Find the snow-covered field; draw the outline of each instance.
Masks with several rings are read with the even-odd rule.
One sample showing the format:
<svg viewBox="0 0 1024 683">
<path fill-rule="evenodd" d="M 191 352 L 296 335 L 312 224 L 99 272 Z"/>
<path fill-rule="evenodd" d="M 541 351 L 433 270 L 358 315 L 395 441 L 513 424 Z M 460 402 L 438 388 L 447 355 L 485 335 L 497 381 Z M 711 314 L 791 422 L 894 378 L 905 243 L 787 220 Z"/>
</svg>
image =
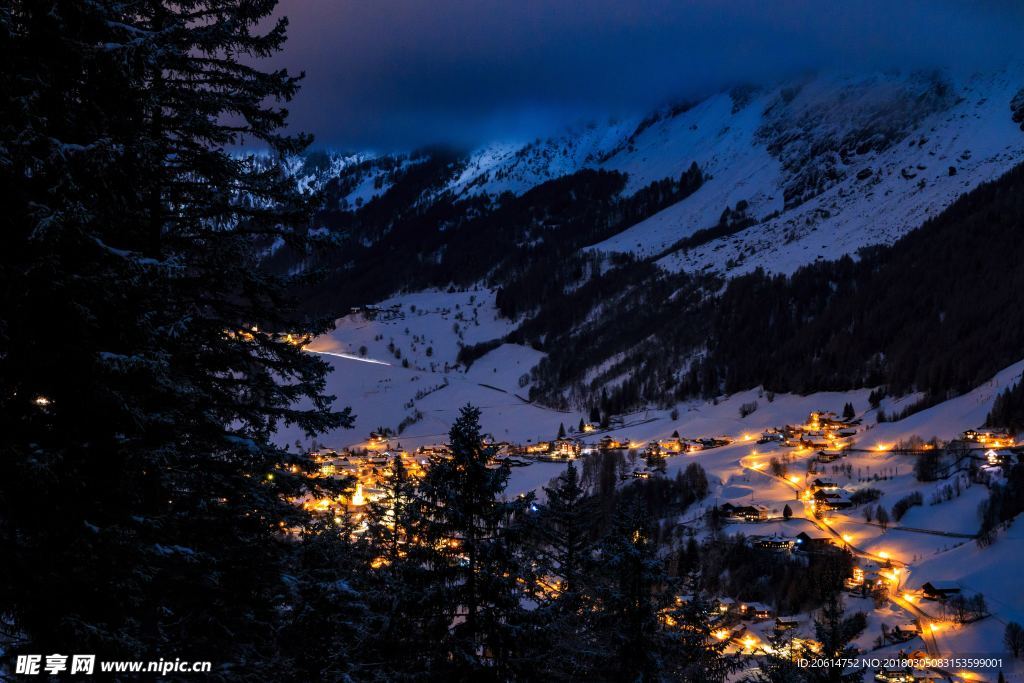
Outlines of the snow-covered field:
<svg viewBox="0 0 1024 683">
<path fill-rule="evenodd" d="M 307 350 L 320 354 L 334 368 L 328 379 L 328 392 L 336 396 L 338 407 L 352 406 L 356 419 L 353 429 L 333 431 L 317 437 L 317 443 L 338 449 L 363 442 L 371 431 L 383 426 L 397 431 L 403 420 L 411 420 L 396 439 L 409 448 L 443 441 L 460 408 L 470 403 L 482 409 L 482 425 L 498 440 L 528 441 L 553 438 L 562 422 L 567 427 L 577 425 L 581 415 L 561 413 L 530 404 L 524 397 L 529 387 L 519 381 L 539 360 L 542 354 L 528 347 L 502 344 L 465 370 L 455 365 L 460 343 L 469 345 L 498 338 L 511 330 L 511 324 L 497 316 L 491 291 L 482 289 L 464 292 L 424 292 L 397 296 L 379 304 L 372 319 L 358 312 L 337 320 L 336 330 L 314 341 Z M 310 445 L 307 437 L 287 427 L 278 434 L 280 443 Z"/>
</svg>

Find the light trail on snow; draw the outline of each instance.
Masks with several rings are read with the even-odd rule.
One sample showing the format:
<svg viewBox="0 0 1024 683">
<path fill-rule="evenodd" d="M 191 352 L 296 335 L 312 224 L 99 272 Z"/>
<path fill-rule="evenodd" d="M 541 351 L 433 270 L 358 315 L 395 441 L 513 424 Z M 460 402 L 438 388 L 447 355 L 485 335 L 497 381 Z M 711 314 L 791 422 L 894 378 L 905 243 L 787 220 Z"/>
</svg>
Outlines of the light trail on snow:
<svg viewBox="0 0 1024 683">
<path fill-rule="evenodd" d="M 320 351 L 308 349 L 304 349 L 308 352 L 325 355 L 366 363 L 387 366 L 391 366 L 391 364 L 387 362 L 375 359 L 365 358 L 345 353 L 326 351 Z"/>
</svg>

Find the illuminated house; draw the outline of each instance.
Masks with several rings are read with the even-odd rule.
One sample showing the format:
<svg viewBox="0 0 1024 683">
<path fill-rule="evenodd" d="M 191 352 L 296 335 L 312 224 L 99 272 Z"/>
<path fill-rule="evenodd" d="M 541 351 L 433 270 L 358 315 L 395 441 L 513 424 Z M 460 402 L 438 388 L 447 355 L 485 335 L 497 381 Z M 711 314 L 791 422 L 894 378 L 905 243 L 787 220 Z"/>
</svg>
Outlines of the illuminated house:
<svg viewBox="0 0 1024 683">
<path fill-rule="evenodd" d="M 422 446 L 417 449 L 417 455 L 428 457 L 432 456 L 449 457 L 451 456 L 451 450 L 447 445 L 441 444 L 426 446 Z"/>
<path fill-rule="evenodd" d="M 606 450 L 613 450 L 626 448 L 628 444 L 618 440 L 609 435 L 605 435 L 599 442 L 599 447 Z"/>
<path fill-rule="evenodd" d="M 825 448 L 827 449 L 820 449 L 815 458 L 821 463 L 832 462 L 846 455 L 843 450 L 839 448 Z"/>
<path fill-rule="evenodd" d="M 822 490 L 818 490 L 814 492 L 813 498 L 816 511 L 830 511 L 853 508 L 853 503 L 849 500 L 839 493 Z"/>
<path fill-rule="evenodd" d="M 663 451 L 675 454 L 682 452 L 683 448 L 682 442 L 678 439 L 670 439 L 666 440 L 661 440 L 657 442 L 657 446 Z"/>
<path fill-rule="evenodd" d="M 785 552 L 791 550 L 794 544 L 794 540 L 786 537 L 776 535 L 776 536 L 761 537 L 753 541 L 754 546 L 758 548 L 775 552 Z"/>
<path fill-rule="evenodd" d="M 990 465 L 997 466 L 1006 464 L 1010 461 L 1011 453 L 1007 451 L 997 451 L 993 449 L 989 449 L 985 454 L 987 462 Z"/>
<path fill-rule="evenodd" d="M 579 441 L 573 439 L 564 438 L 554 441 L 553 453 L 561 458 L 573 459 L 579 456 L 581 449 L 581 445 Z"/>
<path fill-rule="evenodd" d="M 379 432 L 374 431 L 369 434 L 368 444 L 370 448 L 382 448 L 386 449 L 388 441 L 387 437 Z"/>
<path fill-rule="evenodd" d="M 746 616 L 758 620 L 764 620 L 772 618 L 773 612 L 771 608 L 764 604 L 759 602 L 754 602 L 741 605 L 741 611 Z"/>
<path fill-rule="evenodd" d="M 962 433 L 962 440 L 974 442 L 995 448 L 1014 446 L 1014 440 L 1011 434 L 1005 429 L 989 428 L 980 428 L 967 430 Z"/>
<path fill-rule="evenodd" d="M 854 566 L 850 576 L 845 579 L 844 583 L 845 589 L 856 592 L 858 589 L 869 588 L 884 585 L 884 581 L 880 577 L 878 565 L 872 562 L 867 562 L 860 566 Z"/>
<path fill-rule="evenodd" d="M 762 505 L 734 506 L 729 503 L 720 506 L 720 510 L 728 517 L 732 519 L 747 521 L 758 521 L 765 520 L 768 515 L 768 509 Z"/>
</svg>

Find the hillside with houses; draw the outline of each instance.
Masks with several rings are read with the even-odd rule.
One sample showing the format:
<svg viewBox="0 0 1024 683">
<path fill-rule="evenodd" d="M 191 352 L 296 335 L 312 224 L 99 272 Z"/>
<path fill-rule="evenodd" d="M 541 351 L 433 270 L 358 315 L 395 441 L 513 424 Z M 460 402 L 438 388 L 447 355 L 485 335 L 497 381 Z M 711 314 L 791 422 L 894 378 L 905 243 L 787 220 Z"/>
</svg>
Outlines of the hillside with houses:
<svg viewBox="0 0 1024 683">
<path fill-rule="evenodd" d="M 811 651 L 818 646 L 815 615 L 825 599 L 804 582 L 808 574 L 820 576 L 864 622 L 852 645 L 861 656 L 882 661 L 932 661 L 932 666 L 877 666 L 876 680 L 993 680 L 998 671 L 1011 678 L 1024 673 L 1002 642 L 1006 625 L 1024 620 L 1024 605 L 1012 585 L 1019 545 L 1012 518 L 985 527 L 994 493 L 1021 475 L 1023 445 L 1014 430 L 982 425 L 995 397 L 1021 380 L 1022 364 L 1017 363 L 960 398 L 928 408 L 903 421 L 877 423 L 878 414 L 896 408 L 894 400 L 861 392 L 766 396 L 764 390 L 596 421 L 584 414 L 543 411 L 519 398 L 521 413 L 497 397 L 501 385 L 476 384 L 480 402 L 493 468 L 510 468 L 506 497 L 541 494 L 571 465 L 581 471 L 581 481 L 598 501 L 610 491 L 651 501 L 659 536 L 659 553 L 670 563 L 722 561 L 730 570 L 713 581 L 703 574 L 698 593 L 677 594 L 680 606 L 695 600 L 726 650 L 755 658 Z M 434 459 L 452 457 L 443 440 L 415 427 L 375 430 L 365 440 L 351 443 L 322 441 L 313 454 L 326 476 L 353 476 L 360 482 L 355 498 L 321 506 L 337 515 L 335 504 L 355 513 L 382 493 L 377 487 L 398 460 L 418 476 Z M 420 410 L 442 419 L 444 398 L 433 404 L 426 397 Z M 953 668 L 942 663 L 965 657 L 967 651 L 978 661 Z M 752 571 L 761 578 L 751 582 L 741 578 Z M 654 490 L 676 492 L 666 499 Z"/>
</svg>

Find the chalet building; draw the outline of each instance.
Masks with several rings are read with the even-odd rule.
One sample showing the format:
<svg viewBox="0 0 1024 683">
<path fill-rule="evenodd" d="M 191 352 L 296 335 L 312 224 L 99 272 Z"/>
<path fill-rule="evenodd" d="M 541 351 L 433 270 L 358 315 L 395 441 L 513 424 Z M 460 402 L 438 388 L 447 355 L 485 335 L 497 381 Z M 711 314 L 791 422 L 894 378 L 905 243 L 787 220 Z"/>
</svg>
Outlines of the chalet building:
<svg viewBox="0 0 1024 683">
<path fill-rule="evenodd" d="M 658 456 L 662 455 L 662 450 L 657 441 L 655 440 L 650 440 L 647 444 L 644 450 L 644 454 L 647 455 Z"/>
<path fill-rule="evenodd" d="M 806 553 L 813 553 L 828 552 L 837 550 L 833 540 L 830 536 L 822 536 L 812 537 L 805 532 L 802 532 L 794 538 L 794 549 Z"/>
<path fill-rule="evenodd" d="M 566 438 L 556 439 L 553 445 L 553 454 L 563 458 L 572 459 L 579 457 L 582 445 L 578 440 Z"/>
<path fill-rule="evenodd" d="M 514 454 L 517 449 L 514 444 L 506 441 L 500 441 L 488 445 L 492 448 L 495 455 L 499 455 L 506 456 Z"/>
<path fill-rule="evenodd" d="M 768 509 L 764 506 L 760 505 L 740 506 L 735 506 L 730 503 L 725 503 L 718 508 L 727 518 L 736 520 L 749 521 L 761 521 L 767 519 L 768 513 Z"/>
<path fill-rule="evenodd" d="M 763 603 L 757 602 L 745 603 L 740 605 L 740 613 L 746 618 L 758 620 L 766 620 L 772 618 L 773 614 L 772 609 Z"/>
<path fill-rule="evenodd" d="M 994 466 L 1002 466 L 1010 463 L 1012 459 L 1012 452 L 1005 450 L 1001 450 L 989 449 L 985 454 L 987 464 Z"/>
<path fill-rule="evenodd" d="M 784 434 L 774 429 L 763 431 L 757 442 L 758 444 L 777 443 L 783 442 L 786 438 Z"/>
<path fill-rule="evenodd" d="M 656 444 L 661 451 L 674 454 L 677 454 L 685 450 L 684 446 L 680 439 L 664 439 L 656 442 Z"/>
<path fill-rule="evenodd" d="M 833 411 L 812 411 L 809 416 L 809 422 L 812 424 L 819 424 L 823 425 L 834 424 L 844 424 Z"/>
<path fill-rule="evenodd" d="M 802 447 L 823 452 L 831 448 L 832 442 L 827 438 L 822 435 L 804 434 L 800 440 L 800 444 Z M 834 459 L 838 458 L 840 454 L 833 458 Z"/>
<path fill-rule="evenodd" d="M 897 642 L 903 642 L 911 639 L 919 635 L 919 628 L 916 623 L 908 623 L 900 624 L 892 628 L 889 632 L 891 639 Z"/>
<path fill-rule="evenodd" d="M 756 538 L 753 542 L 754 547 L 775 552 L 787 552 L 793 549 L 794 539 L 776 535 L 771 536 Z"/>
<path fill-rule="evenodd" d="M 837 483 L 832 481 L 816 478 L 811 483 L 811 489 L 815 492 L 819 490 L 830 492 L 839 490 L 839 487 Z"/>
<path fill-rule="evenodd" d="M 779 633 L 796 629 L 799 625 L 799 620 L 793 617 L 776 617 L 775 622 L 774 630 Z"/>
<path fill-rule="evenodd" d="M 628 443 L 620 441 L 607 434 L 599 442 L 599 448 L 606 450 L 616 450 L 626 448 Z"/>
<path fill-rule="evenodd" d="M 921 591 L 924 599 L 931 600 L 944 600 L 952 595 L 959 594 L 961 589 L 957 586 L 953 584 L 944 582 L 938 583 L 927 582 L 921 586 Z"/>
<path fill-rule="evenodd" d="M 816 490 L 813 495 L 814 506 L 816 511 L 832 511 L 853 508 L 853 503 L 838 492 L 823 490 Z"/>
<path fill-rule="evenodd" d="M 535 443 L 529 443 L 524 446 L 522 451 L 526 454 L 533 455 L 547 454 L 552 450 L 552 446 L 551 442 L 545 441 L 539 441 Z"/>
<path fill-rule="evenodd" d="M 962 440 L 989 446 L 996 448 L 1014 446 L 1014 441 L 1013 437 L 1006 429 L 998 428 L 981 428 L 965 430 L 962 434 Z"/>
<path fill-rule="evenodd" d="M 853 566 L 851 575 L 844 580 L 844 587 L 851 592 L 856 592 L 866 588 L 881 584 L 879 573 L 876 565 L 870 563 L 865 566 Z"/>
<path fill-rule="evenodd" d="M 736 609 L 737 605 L 736 601 L 732 598 L 728 597 L 723 597 L 718 599 L 716 604 L 718 612 L 725 614 L 733 611 Z"/>
<path fill-rule="evenodd" d="M 837 449 L 833 449 L 826 447 L 830 444 L 826 443 L 824 448 L 819 449 L 815 457 L 816 460 L 821 463 L 830 463 L 840 459 L 844 455 L 842 451 Z"/>
</svg>

